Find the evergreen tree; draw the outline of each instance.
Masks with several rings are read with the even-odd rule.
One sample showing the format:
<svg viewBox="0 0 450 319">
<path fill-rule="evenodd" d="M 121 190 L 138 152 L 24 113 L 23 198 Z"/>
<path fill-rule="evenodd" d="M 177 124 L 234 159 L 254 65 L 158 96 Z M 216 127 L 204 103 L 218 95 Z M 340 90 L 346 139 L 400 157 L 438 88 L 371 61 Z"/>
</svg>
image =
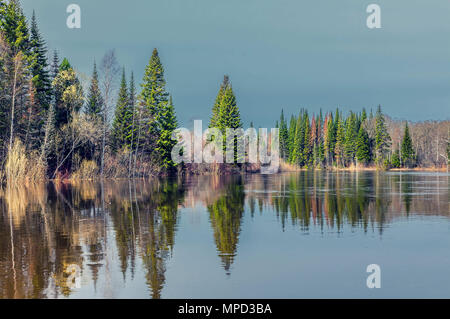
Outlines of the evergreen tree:
<svg viewBox="0 0 450 319">
<path fill-rule="evenodd" d="M 288 138 L 289 140 L 288 129 L 287 124 L 285 119 L 283 110 L 282 110 L 280 118 L 279 136 L 280 150 L 280 156 L 283 160 L 287 160 L 288 158 Z"/>
<path fill-rule="evenodd" d="M 53 81 L 55 110 L 56 127 L 59 128 L 70 122 L 73 112 L 78 112 L 84 104 L 84 98 L 82 86 L 74 70 L 67 59 L 65 58 L 61 64 L 57 75 Z"/>
<path fill-rule="evenodd" d="M 407 167 L 410 167 L 414 165 L 415 158 L 415 154 L 413 146 L 411 137 L 410 136 L 408 123 L 406 121 L 403 139 L 401 145 L 401 156 L 403 165 Z"/>
<path fill-rule="evenodd" d="M 226 89 L 229 85 L 229 76 L 225 75 L 222 83 L 220 87 L 214 104 L 212 110 L 212 115 L 211 115 L 209 127 L 211 128 L 219 126 L 220 108 L 221 102 L 223 98 L 224 93 Z"/>
<path fill-rule="evenodd" d="M 385 118 L 381 110 L 381 106 L 379 104 L 377 111 L 375 121 L 375 141 L 376 163 L 380 166 L 386 152 L 388 148 L 391 144 L 391 139 L 387 131 L 387 128 L 385 122 Z"/>
<path fill-rule="evenodd" d="M 345 142 L 345 132 L 343 122 L 338 118 L 336 122 L 337 122 L 337 128 L 336 139 L 335 150 L 334 150 L 336 161 L 339 167 L 340 166 L 344 166 Z"/>
<path fill-rule="evenodd" d="M 221 101 L 219 105 L 219 116 L 218 120 L 216 124 L 217 128 L 221 131 L 223 135 L 224 145 L 223 151 L 234 149 L 235 154 L 236 156 L 237 146 L 241 141 L 238 141 L 236 136 L 234 139 L 227 142 L 226 130 L 229 129 L 235 130 L 234 129 L 242 128 L 242 124 L 240 116 L 240 113 L 232 87 L 230 82 L 224 90 L 223 95 Z M 235 157 L 235 161 L 239 161 L 242 159 Z"/>
<path fill-rule="evenodd" d="M 86 114 L 90 115 L 96 118 L 100 121 L 104 120 L 101 115 L 103 108 L 103 100 L 99 86 L 98 73 L 96 63 L 94 62 L 92 77 L 88 95 L 87 100 L 86 110 Z"/>
<path fill-rule="evenodd" d="M 52 61 L 50 74 L 52 81 L 55 79 L 59 72 L 59 67 L 60 65 L 58 52 L 55 50 L 53 53 L 53 59 Z"/>
<path fill-rule="evenodd" d="M 309 117 L 308 113 L 305 109 L 304 113 L 303 124 L 303 134 L 304 138 L 302 154 L 302 165 L 306 167 L 307 167 L 311 164 L 310 162 L 312 150 L 311 135 L 311 131 Z"/>
<path fill-rule="evenodd" d="M 127 130 L 131 119 L 131 113 L 129 110 L 129 97 L 125 73 L 125 69 L 123 69 L 121 83 L 118 96 L 112 128 L 110 145 L 113 152 L 116 152 L 123 147 L 126 143 L 127 138 L 128 134 Z"/>
<path fill-rule="evenodd" d="M 18 0 L 11 0 L 7 3 L 0 7 L 1 12 L 0 13 L 1 18 L 0 21 L 0 29 L 3 33 L 6 39 L 9 44 L 14 55 L 16 55 L 20 50 L 24 55 L 26 61 L 30 56 L 30 42 L 28 28 L 24 14 Z"/>
<path fill-rule="evenodd" d="M 394 168 L 399 168 L 400 166 L 400 156 L 398 148 L 392 155 L 391 160 L 391 167 Z"/>
<path fill-rule="evenodd" d="M 288 158 L 290 163 L 294 163 L 294 158 L 293 160 L 294 152 L 295 138 L 296 126 L 297 120 L 294 115 L 292 115 L 290 121 L 288 139 Z"/>
<path fill-rule="evenodd" d="M 168 101 L 168 93 L 165 88 L 166 84 L 164 77 L 164 70 L 156 47 L 153 52 L 148 65 L 147 65 L 141 86 L 142 90 L 139 99 L 143 107 L 142 122 L 142 149 L 146 154 L 151 155 L 155 161 L 159 160 L 158 154 L 153 152 L 156 147 L 156 141 L 160 133 L 160 127 L 158 120 L 162 108 Z"/>
<path fill-rule="evenodd" d="M 31 65 L 31 71 L 33 78 L 33 85 L 36 91 L 36 102 L 42 109 L 42 116 L 48 108 L 51 101 L 51 81 L 48 69 L 47 56 L 47 50 L 46 45 L 40 34 L 37 24 L 35 13 L 33 10 L 30 35 L 30 44 L 32 60 Z"/>
<path fill-rule="evenodd" d="M 166 172 L 171 172 L 175 166 L 175 164 L 172 160 L 171 156 L 171 152 L 173 148 L 177 142 L 172 138 L 172 134 L 177 127 L 177 122 L 174 108 L 172 98 L 170 95 L 168 103 L 164 104 L 159 117 L 160 129 L 160 133 L 156 144 L 157 146 L 156 150 L 160 156 L 160 164 L 162 169 Z"/>
<path fill-rule="evenodd" d="M 127 144 L 132 151 L 135 147 L 135 142 L 137 135 L 137 129 L 138 111 L 136 107 L 136 91 L 135 86 L 134 75 L 132 71 L 129 87 L 129 105 L 128 109 L 129 115 L 128 113 L 127 117 L 132 119 L 131 120 L 128 125 L 127 130 Z"/>
<path fill-rule="evenodd" d="M 356 146 L 357 148 L 356 157 L 359 163 L 365 165 L 369 163 L 371 157 L 370 154 L 370 142 L 369 137 L 367 132 L 364 128 L 363 126 L 360 126 L 359 132 L 358 134 Z"/>
<path fill-rule="evenodd" d="M 356 116 L 352 111 L 347 119 L 346 123 L 347 123 L 346 127 L 345 140 L 345 156 L 346 162 L 354 163 L 357 147 L 358 123 Z"/>
</svg>

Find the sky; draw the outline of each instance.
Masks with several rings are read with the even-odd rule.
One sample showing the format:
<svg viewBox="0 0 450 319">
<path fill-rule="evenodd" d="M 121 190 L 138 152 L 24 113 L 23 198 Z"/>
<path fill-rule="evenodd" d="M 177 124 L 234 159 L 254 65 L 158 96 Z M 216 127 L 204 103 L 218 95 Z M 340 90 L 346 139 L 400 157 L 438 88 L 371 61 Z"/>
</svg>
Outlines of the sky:
<svg viewBox="0 0 450 319">
<path fill-rule="evenodd" d="M 283 108 L 287 116 L 305 107 L 311 114 L 340 108 L 345 111 L 376 108 L 380 103 L 384 112 L 394 118 L 416 121 L 450 119 L 450 0 L 381 0 L 377 1 L 343 0 L 148 0 L 21 0 L 25 14 L 30 18 L 34 8 L 40 29 L 50 50 L 57 49 L 62 57 L 66 57 L 79 72 L 90 76 L 94 59 L 99 62 L 107 50 L 115 49 L 120 64 L 124 66 L 129 74 L 133 70 L 138 86 L 154 47 L 158 49 L 164 67 L 168 90 L 172 94 L 180 126 L 191 128 L 194 119 L 209 120 L 211 108 L 224 75 L 229 74 L 245 128 L 251 122 L 260 127 L 273 127 Z M 368 29 L 366 7 L 373 2 L 381 7 L 381 29 Z M 68 29 L 66 8 L 73 2 L 81 7 L 81 29 Z"/>
</svg>

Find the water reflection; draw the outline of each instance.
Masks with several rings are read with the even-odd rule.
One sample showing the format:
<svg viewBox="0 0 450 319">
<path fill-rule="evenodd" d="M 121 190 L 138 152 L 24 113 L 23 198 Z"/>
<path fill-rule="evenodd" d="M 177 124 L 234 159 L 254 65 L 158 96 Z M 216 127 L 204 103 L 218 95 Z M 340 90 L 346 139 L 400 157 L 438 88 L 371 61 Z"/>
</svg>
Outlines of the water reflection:
<svg viewBox="0 0 450 319">
<path fill-rule="evenodd" d="M 363 173 L 349 172 L 336 173 L 324 172 L 302 172 L 294 174 L 180 178 L 169 180 L 64 183 L 7 188 L 0 191 L 0 298 L 48 298 L 71 297 L 76 289 L 70 285 L 68 269 L 69 265 L 77 265 L 84 275 L 83 285 L 97 287 L 100 280 L 104 289 L 103 297 L 115 297 L 111 287 L 115 273 L 120 272 L 123 283 L 134 280 L 137 272 L 141 271 L 149 293 L 142 297 L 161 298 L 166 281 L 167 264 L 174 252 L 176 235 L 183 210 L 189 208 L 208 216 L 213 238 L 204 238 L 216 246 L 218 257 L 226 274 L 231 275 L 234 261 L 239 252 L 239 238 L 245 230 L 244 217 L 247 213 L 254 219 L 263 214 L 273 214 L 277 220 L 272 226 L 273 237 L 292 226 L 307 235 L 313 229 L 322 232 L 344 233 L 347 226 L 365 233 L 373 229 L 382 237 L 384 228 L 398 218 L 408 218 L 411 214 L 418 215 L 449 216 L 449 176 L 445 174 L 403 174 L 367 172 Z"/>
</svg>

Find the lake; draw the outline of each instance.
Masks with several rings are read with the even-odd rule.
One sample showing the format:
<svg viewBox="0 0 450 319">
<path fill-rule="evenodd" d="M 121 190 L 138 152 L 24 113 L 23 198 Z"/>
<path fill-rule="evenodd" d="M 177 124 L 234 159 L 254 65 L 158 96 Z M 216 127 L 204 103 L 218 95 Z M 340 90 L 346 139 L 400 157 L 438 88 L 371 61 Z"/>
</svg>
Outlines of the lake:
<svg viewBox="0 0 450 319">
<path fill-rule="evenodd" d="M 305 172 L 272 175 L 208 176 L 152 180 L 58 183 L 9 188 L 0 191 L 0 298 L 450 298 L 450 197 L 448 173 L 395 172 Z M 381 288 L 369 289 L 366 284 L 369 264 L 378 264 L 381 270 Z"/>
</svg>

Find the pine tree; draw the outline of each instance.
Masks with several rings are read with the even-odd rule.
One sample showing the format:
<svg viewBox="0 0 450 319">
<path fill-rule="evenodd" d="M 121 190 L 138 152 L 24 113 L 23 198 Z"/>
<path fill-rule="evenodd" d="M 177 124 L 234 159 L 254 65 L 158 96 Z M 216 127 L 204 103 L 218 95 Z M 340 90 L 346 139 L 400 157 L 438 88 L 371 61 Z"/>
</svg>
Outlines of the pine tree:
<svg viewBox="0 0 450 319">
<path fill-rule="evenodd" d="M 103 119 L 101 114 L 103 109 L 103 100 L 99 86 L 98 73 L 96 63 L 94 62 L 92 77 L 88 95 L 87 100 L 86 109 L 86 113 L 102 122 Z"/>
<path fill-rule="evenodd" d="M 297 120 L 295 116 L 293 115 L 292 114 L 290 121 L 288 139 L 288 157 L 289 161 L 291 164 L 294 163 L 294 157 L 293 159 L 294 154 L 295 138 L 296 126 Z"/>
<path fill-rule="evenodd" d="M 131 112 L 129 112 L 129 97 L 126 78 L 125 73 L 125 69 L 123 69 L 121 83 L 117 100 L 115 112 L 115 116 L 113 121 L 110 144 L 112 152 L 116 152 L 120 149 L 126 144 L 126 140 L 128 135 L 127 129 L 131 118 L 130 119 Z"/>
<path fill-rule="evenodd" d="M 43 116 L 46 110 L 48 110 L 51 99 L 52 92 L 51 89 L 51 81 L 48 69 L 47 54 L 47 50 L 46 45 L 40 34 L 37 24 L 35 13 L 33 10 L 30 35 L 30 46 L 32 59 L 31 66 L 31 71 L 33 78 L 33 85 L 36 91 L 36 102 L 42 109 L 41 115 Z"/>
<path fill-rule="evenodd" d="M 84 104 L 84 96 L 81 84 L 75 72 L 66 57 L 61 64 L 57 75 L 53 81 L 55 110 L 56 125 L 57 129 L 70 122 L 73 112 L 78 112 Z"/>
<path fill-rule="evenodd" d="M 302 159 L 302 155 L 303 151 L 305 138 L 304 135 L 304 127 L 303 114 L 303 110 L 301 110 L 298 117 L 297 118 L 296 129 L 294 137 L 293 147 L 292 154 L 292 163 L 301 166 L 303 165 Z"/>
<path fill-rule="evenodd" d="M 287 124 L 285 119 L 283 110 L 282 110 L 280 118 L 279 136 L 280 150 L 280 156 L 283 160 L 287 160 L 288 158 L 288 141 L 289 137 Z"/>
<path fill-rule="evenodd" d="M 220 106 L 225 90 L 229 85 L 229 76 L 225 75 L 222 83 L 220 87 L 214 104 L 212 109 L 212 113 L 209 126 L 210 128 L 217 127 L 219 123 L 220 111 Z"/>
<path fill-rule="evenodd" d="M 58 52 L 55 50 L 53 53 L 53 59 L 52 61 L 50 74 L 52 81 L 55 79 L 59 72 L 59 67 L 60 65 Z"/>
<path fill-rule="evenodd" d="M 356 145 L 357 149 L 356 153 L 356 157 L 359 163 L 365 165 L 369 163 L 370 159 L 370 142 L 369 137 L 367 132 L 361 124 L 359 131 Z"/>
<path fill-rule="evenodd" d="M 219 105 L 219 116 L 218 120 L 216 124 L 217 128 L 222 132 L 224 141 L 223 148 L 224 151 L 233 149 L 236 155 L 237 145 L 242 141 L 238 141 L 236 136 L 233 140 L 227 142 L 227 129 L 235 129 L 242 128 L 242 124 L 240 116 L 240 113 L 232 87 L 230 82 L 224 90 L 222 98 Z M 239 161 L 242 159 L 235 157 L 235 161 Z"/>
<path fill-rule="evenodd" d="M 303 134 L 304 138 L 302 154 L 302 165 L 306 167 L 307 167 L 311 164 L 310 159 L 311 159 L 312 147 L 313 146 L 311 142 L 311 131 L 309 117 L 308 113 L 305 109 L 304 113 L 303 124 Z"/>
<path fill-rule="evenodd" d="M 171 95 L 168 102 L 164 104 L 161 110 L 159 118 L 160 128 L 160 133 L 156 144 L 157 146 L 156 150 L 160 156 L 160 164 L 162 169 L 166 172 L 171 172 L 175 166 L 175 164 L 172 160 L 171 156 L 171 152 L 173 148 L 177 142 L 172 138 L 172 134 L 177 126 L 177 122 L 174 108 L 173 103 Z"/>
<path fill-rule="evenodd" d="M 135 142 L 137 135 L 137 121 L 138 117 L 136 105 L 136 91 L 135 86 L 134 75 L 132 71 L 129 86 L 129 106 L 127 109 L 129 113 L 126 117 L 132 120 L 128 124 L 126 141 L 129 148 L 132 151 L 135 147 Z"/>
<path fill-rule="evenodd" d="M 165 87 L 166 83 L 164 77 L 164 70 L 156 47 L 153 52 L 148 65 L 147 65 L 141 86 L 142 90 L 139 99 L 143 107 L 142 113 L 142 149 L 146 154 L 151 155 L 155 161 L 159 161 L 159 155 L 153 152 L 156 147 L 156 141 L 160 133 L 160 127 L 158 120 L 162 108 L 168 101 L 168 94 Z"/>
<path fill-rule="evenodd" d="M 394 168 L 399 168 L 400 166 L 400 156 L 398 148 L 392 155 L 391 160 L 391 167 Z"/>
<path fill-rule="evenodd" d="M 339 167 L 340 166 L 344 166 L 345 143 L 345 132 L 343 122 L 338 118 L 336 122 L 337 122 L 337 128 L 336 139 L 335 150 L 334 150 L 336 161 Z"/>
<path fill-rule="evenodd" d="M 410 136 L 408 123 L 406 121 L 403 139 L 401 145 L 401 157 L 403 165 L 407 167 L 411 167 L 414 165 L 415 159 L 415 152 L 413 147 L 412 140 Z"/>
<path fill-rule="evenodd" d="M 377 111 L 375 121 L 375 143 L 376 161 L 377 165 L 381 165 L 383 162 L 384 156 L 387 150 L 391 143 L 391 139 L 387 131 L 387 128 L 385 122 L 385 118 L 381 110 L 381 106 L 379 104 Z"/>
<path fill-rule="evenodd" d="M 347 119 L 346 123 L 347 123 L 346 127 L 345 140 L 345 156 L 346 162 L 349 162 L 354 163 L 355 156 L 356 154 L 357 146 L 358 124 L 356 116 L 352 111 Z"/>
<path fill-rule="evenodd" d="M 30 42 L 28 28 L 24 14 L 18 0 L 10 0 L 8 4 L 6 4 L 0 8 L 1 10 L 0 15 L 3 19 L 0 19 L 0 30 L 3 31 L 6 40 L 9 44 L 14 56 L 20 51 L 24 54 L 24 60 L 28 60 L 30 56 Z"/>
</svg>

